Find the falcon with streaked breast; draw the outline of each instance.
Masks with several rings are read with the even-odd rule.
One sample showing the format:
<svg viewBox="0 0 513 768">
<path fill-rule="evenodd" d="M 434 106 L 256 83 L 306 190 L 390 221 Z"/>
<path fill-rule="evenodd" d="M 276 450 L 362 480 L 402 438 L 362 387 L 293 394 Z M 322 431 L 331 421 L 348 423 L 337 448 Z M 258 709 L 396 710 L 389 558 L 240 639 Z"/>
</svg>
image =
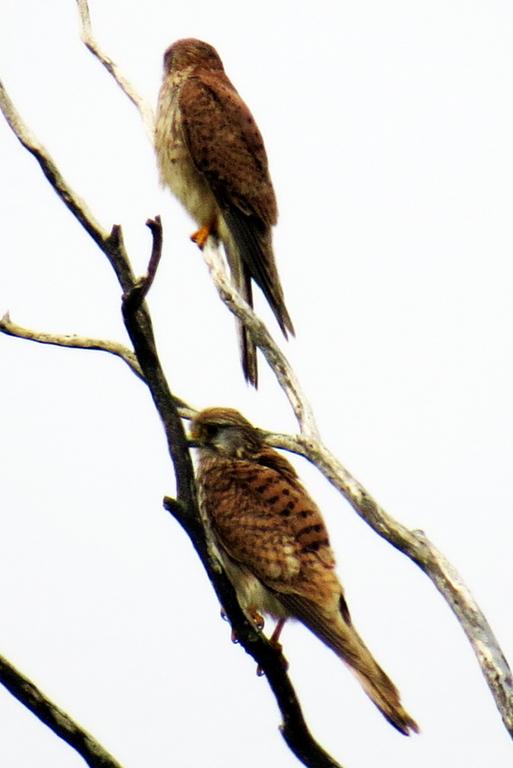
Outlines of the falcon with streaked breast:
<svg viewBox="0 0 513 768">
<path fill-rule="evenodd" d="M 210 235 L 223 243 L 233 284 L 244 299 L 253 307 L 252 280 L 258 285 L 270 305 L 284 335 L 294 334 L 294 328 L 286 307 L 273 253 L 271 228 L 277 222 L 277 204 L 269 173 L 266 153 L 261 135 L 251 113 L 226 75 L 220 57 L 212 46 L 197 39 L 183 39 L 170 46 L 164 56 L 164 74 L 159 96 L 155 136 L 155 146 L 161 182 L 170 188 L 200 227 L 191 238 L 202 248 Z M 246 328 L 239 322 L 242 366 L 245 378 L 256 387 L 257 382 L 256 348 Z"/>
<path fill-rule="evenodd" d="M 199 451 L 197 480 L 200 509 L 226 572 L 235 588 L 240 605 L 257 627 L 264 625 L 260 613 L 266 613 L 279 620 L 270 641 L 276 643 L 284 623 L 290 618 L 299 620 L 344 661 L 355 675 L 372 701 L 388 721 L 404 735 L 418 731 L 418 726 L 402 705 L 398 690 L 373 657 L 354 627 L 342 588 L 335 572 L 335 560 L 321 512 L 302 485 L 294 468 L 282 455 L 265 444 L 259 432 L 236 410 L 225 408 L 210 408 L 199 413 L 192 422 L 191 439 Z"/>
</svg>

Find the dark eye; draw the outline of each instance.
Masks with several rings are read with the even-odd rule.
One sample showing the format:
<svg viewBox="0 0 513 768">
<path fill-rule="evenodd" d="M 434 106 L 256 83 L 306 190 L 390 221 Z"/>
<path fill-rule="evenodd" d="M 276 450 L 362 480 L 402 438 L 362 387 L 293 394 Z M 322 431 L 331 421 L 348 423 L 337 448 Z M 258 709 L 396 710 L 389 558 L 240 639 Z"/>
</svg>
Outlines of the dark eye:
<svg viewBox="0 0 513 768">
<path fill-rule="evenodd" d="M 204 426 L 205 432 L 207 439 L 211 440 L 213 439 L 218 435 L 220 428 L 218 425 L 209 423 L 211 424 L 205 424 Z"/>
</svg>

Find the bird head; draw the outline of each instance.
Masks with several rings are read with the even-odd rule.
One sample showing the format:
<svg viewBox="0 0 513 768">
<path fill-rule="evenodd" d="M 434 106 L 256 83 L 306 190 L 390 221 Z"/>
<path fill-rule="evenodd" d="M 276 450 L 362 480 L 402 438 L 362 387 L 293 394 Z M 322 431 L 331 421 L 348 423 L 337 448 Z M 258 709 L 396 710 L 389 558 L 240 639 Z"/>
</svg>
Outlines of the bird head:
<svg viewBox="0 0 513 768">
<path fill-rule="evenodd" d="M 227 457 L 238 458 L 244 458 L 252 456 L 264 444 L 258 432 L 237 410 L 226 408 L 212 408 L 201 411 L 192 422 L 190 434 L 193 445 L 203 450 Z"/>
<path fill-rule="evenodd" d="M 183 71 L 184 70 L 193 69 L 199 66 L 205 68 L 223 71 L 223 64 L 216 50 L 212 46 L 205 42 L 192 38 L 187 38 L 175 42 L 167 49 L 164 55 L 164 69 L 166 73 Z"/>
</svg>

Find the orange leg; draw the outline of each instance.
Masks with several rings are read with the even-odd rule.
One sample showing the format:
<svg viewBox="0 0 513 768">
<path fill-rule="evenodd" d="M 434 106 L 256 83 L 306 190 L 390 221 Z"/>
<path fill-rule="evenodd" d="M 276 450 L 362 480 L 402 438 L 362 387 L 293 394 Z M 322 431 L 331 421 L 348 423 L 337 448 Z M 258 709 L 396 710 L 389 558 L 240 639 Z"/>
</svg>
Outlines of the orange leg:
<svg viewBox="0 0 513 768">
<path fill-rule="evenodd" d="M 281 650 L 281 645 L 279 642 L 279 638 L 287 619 L 285 618 L 280 618 L 277 623 L 275 628 L 269 640 L 272 645 Z"/>
<path fill-rule="evenodd" d="M 213 227 L 211 223 L 207 225 L 203 226 L 193 234 L 191 236 L 191 240 L 197 244 L 202 251 L 204 247 L 208 238 L 212 233 Z"/>
</svg>

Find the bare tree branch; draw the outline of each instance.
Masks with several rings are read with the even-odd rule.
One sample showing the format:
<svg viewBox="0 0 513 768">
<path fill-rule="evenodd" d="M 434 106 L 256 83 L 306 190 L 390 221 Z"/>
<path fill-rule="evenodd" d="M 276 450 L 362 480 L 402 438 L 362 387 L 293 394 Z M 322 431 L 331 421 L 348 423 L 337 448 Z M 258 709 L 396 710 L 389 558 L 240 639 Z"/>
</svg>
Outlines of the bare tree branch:
<svg viewBox="0 0 513 768">
<path fill-rule="evenodd" d="M 118 266 L 120 270 L 118 277 L 122 282 L 123 290 L 128 290 L 133 284 L 133 274 L 130 268 L 121 236 L 120 228 L 115 225 L 110 233 L 103 229 L 89 210 L 86 204 L 75 192 L 65 180 L 54 161 L 48 152 L 25 124 L 9 96 L 2 82 L 0 80 L 0 108 L 13 132 L 20 142 L 37 160 L 44 174 L 55 191 L 67 207 L 107 257 L 112 266 L 116 270 L 115 259 L 120 252 L 125 257 L 120 260 Z"/>
<path fill-rule="evenodd" d="M 139 308 L 146 297 L 153 283 L 162 254 L 163 234 L 160 216 L 156 216 L 155 219 L 147 219 L 146 226 L 151 230 L 153 246 L 146 275 L 138 281 L 137 285 L 130 291 L 130 301 L 134 302 Z"/>
<path fill-rule="evenodd" d="M 126 363 L 135 375 L 144 380 L 141 370 L 134 353 L 118 342 L 84 337 L 73 335 L 62 335 L 32 330 L 14 323 L 7 312 L 0 320 L 0 332 L 11 336 L 41 343 L 64 347 L 95 350 L 103 351 L 119 357 Z"/>
<path fill-rule="evenodd" d="M 154 133 L 154 114 L 152 109 L 141 97 L 136 90 L 120 70 L 116 63 L 108 56 L 103 51 L 93 36 L 89 9 L 87 0 L 77 0 L 81 24 L 81 38 L 87 48 L 102 64 L 112 76 L 121 89 L 135 106 L 139 112 L 148 137 L 151 143 L 153 143 Z"/>
<path fill-rule="evenodd" d="M 57 194 L 90 235 L 97 244 L 103 244 L 108 238 L 108 233 L 103 230 L 88 209 L 85 202 L 68 186 L 50 155 L 25 124 L 13 104 L 2 82 L 0 80 L 0 108 L 13 132 L 22 144 L 37 160 L 44 174 Z"/>
<path fill-rule="evenodd" d="M 57 706 L 31 681 L 0 655 L 0 681 L 11 693 L 15 697 L 37 717 L 55 733 L 79 753 L 91 768 L 121 768 L 121 764 L 110 755 L 89 733 L 82 728 Z"/>
<path fill-rule="evenodd" d="M 134 353 L 126 347 L 118 342 L 71 335 L 54 334 L 30 329 L 12 322 L 7 312 L 0 320 L 0 332 L 13 337 L 66 348 L 103 351 L 115 355 L 124 361 L 136 376 L 144 382 L 144 376 Z M 174 398 L 181 418 L 191 420 L 198 411 L 180 398 Z"/>
</svg>

